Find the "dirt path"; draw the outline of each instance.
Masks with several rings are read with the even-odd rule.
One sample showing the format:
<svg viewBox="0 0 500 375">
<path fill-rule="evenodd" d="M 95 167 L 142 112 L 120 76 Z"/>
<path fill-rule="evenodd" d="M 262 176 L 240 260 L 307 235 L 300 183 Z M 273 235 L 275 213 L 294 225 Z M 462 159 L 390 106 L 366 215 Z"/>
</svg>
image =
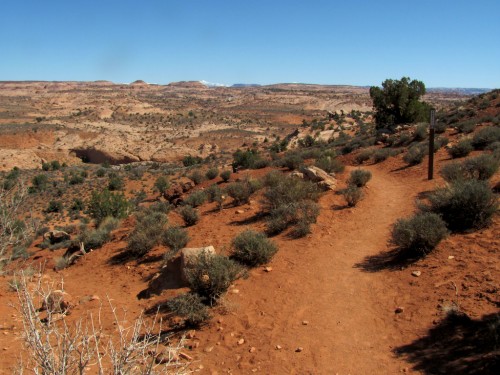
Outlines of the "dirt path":
<svg viewBox="0 0 500 375">
<path fill-rule="evenodd" d="M 270 274 L 259 269 L 254 271 L 249 279 L 237 283 L 238 293 L 230 298 L 230 303 L 237 303 L 236 312 L 230 315 L 221 323 L 220 336 L 212 355 L 206 358 L 210 363 L 220 357 L 221 362 L 212 363 L 209 369 L 224 373 L 250 373 L 254 372 L 272 374 L 349 374 L 396 373 L 409 366 L 392 355 L 392 348 L 402 340 L 402 333 L 397 323 L 402 317 L 394 312 L 396 306 L 403 306 L 410 296 L 397 294 L 397 285 L 391 272 L 368 273 L 356 266 L 368 256 L 377 254 L 386 249 L 391 225 L 399 218 L 407 215 L 413 210 L 413 185 L 374 166 L 369 168 L 374 175 L 366 190 L 366 197 L 354 209 L 340 207 L 340 197 L 329 194 L 322 199 L 323 212 L 312 236 L 301 240 L 280 240 L 280 252 L 272 262 L 273 270 Z M 236 344 L 241 337 L 246 341 L 243 345 Z"/>
</svg>

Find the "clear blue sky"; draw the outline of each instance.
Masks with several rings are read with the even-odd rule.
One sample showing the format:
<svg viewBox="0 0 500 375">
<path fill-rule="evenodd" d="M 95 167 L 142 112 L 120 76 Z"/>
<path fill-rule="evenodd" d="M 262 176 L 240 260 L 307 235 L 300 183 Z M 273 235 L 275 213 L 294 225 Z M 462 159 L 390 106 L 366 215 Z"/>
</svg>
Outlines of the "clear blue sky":
<svg viewBox="0 0 500 375">
<path fill-rule="evenodd" d="M 292 82 L 367 85 L 379 84 L 385 79 L 406 76 L 424 81 L 427 87 L 500 87 L 500 0 L 307 0 L 241 0 L 0 0 L 0 80 L 110 80 L 116 82 L 130 82 L 138 79 L 161 84 L 183 80 L 204 80 L 223 83 L 261 83 Z"/>
</svg>

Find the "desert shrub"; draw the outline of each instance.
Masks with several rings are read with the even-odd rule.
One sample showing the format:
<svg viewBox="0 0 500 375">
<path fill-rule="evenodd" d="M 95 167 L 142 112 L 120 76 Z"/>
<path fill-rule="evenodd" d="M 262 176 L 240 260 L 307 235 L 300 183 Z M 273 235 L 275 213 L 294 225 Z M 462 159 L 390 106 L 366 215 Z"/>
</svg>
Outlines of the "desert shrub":
<svg viewBox="0 0 500 375">
<path fill-rule="evenodd" d="M 102 168 L 97 169 L 95 173 L 96 177 L 104 177 L 106 174 L 106 169 L 101 167 Z"/>
<path fill-rule="evenodd" d="M 216 184 L 212 184 L 214 185 L 210 185 L 205 191 L 208 201 L 211 203 L 218 200 L 223 194 L 222 189 Z"/>
<path fill-rule="evenodd" d="M 205 177 L 209 180 L 215 179 L 219 174 L 219 170 L 216 168 L 211 168 L 206 172 Z"/>
<path fill-rule="evenodd" d="M 234 205 L 241 205 L 249 202 L 250 197 L 253 193 L 253 189 L 250 183 L 245 181 L 243 182 L 235 182 L 228 185 L 226 189 L 227 193 L 234 201 Z"/>
<path fill-rule="evenodd" d="M 405 146 L 409 144 L 412 140 L 411 134 L 404 132 L 402 134 L 401 132 L 399 136 L 396 140 L 393 145 L 397 147 L 401 146 Z"/>
<path fill-rule="evenodd" d="M 49 171 L 50 169 L 50 164 L 47 162 L 42 162 L 42 166 L 41 166 L 43 171 Z"/>
<path fill-rule="evenodd" d="M 476 122 L 473 120 L 466 120 L 468 121 L 463 121 L 456 124 L 455 127 L 460 133 L 470 133 L 474 131 L 476 127 Z"/>
<path fill-rule="evenodd" d="M 348 184 L 354 186 L 361 187 L 365 186 L 372 176 L 371 172 L 366 170 L 361 169 L 358 169 L 351 171 L 350 177 L 348 181 Z"/>
<path fill-rule="evenodd" d="M 140 167 L 134 167 L 132 168 L 131 168 L 128 174 L 129 178 L 132 180 L 141 180 L 144 174 L 144 169 Z"/>
<path fill-rule="evenodd" d="M 186 270 L 186 275 L 191 291 L 196 293 L 207 300 L 210 304 L 214 304 L 227 290 L 234 280 L 236 280 L 242 271 L 242 267 L 236 262 L 222 255 L 216 254 L 201 253 L 197 258 L 192 268 Z"/>
<path fill-rule="evenodd" d="M 152 248 L 160 243 L 162 239 L 163 229 L 167 222 L 167 218 L 166 215 L 160 212 L 152 212 L 148 210 L 136 213 L 137 222 L 135 227 L 131 234 L 128 236 L 127 252 L 137 257 L 143 256 L 152 249 Z"/>
<path fill-rule="evenodd" d="M 123 179 L 120 175 L 114 174 L 110 176 L 108 184 L 108 190 L 113 191 L 123 190 L 125 186 L 125 184 Z"/>
<path fill-rule="evenodd" d="M 189 180 L 190 179 L 197 185 L 201 184 L 204 180 L 204 176 L 200 171 L 196 170 L 189 175 L 188 176 Z"/>
<path fill-rule="evenodd" d="M 463 165 L 460 163 L 450 163 L 444 166 L 443 166 L 440 172 L 440 174 L 447 182 L 451 182 L 453 181 L 466 179 L 465 173 L 464 172 Z"/>
<path fill-rule="evenodd" d="M 56 170 L 57 170 L 61 169 L 61 165 L 59 161 L 58 160 L 54 160 L 50 162 L 51 169 L 55 171 Z"/>
<path fill-rule="evenodd" d="M 175 315 L 185 319 L 185 324 L 190 327 L 198 327 L 211 318 L 210 317 L 209 308 L 203 303 L 203 299 L 196 293 L 185 293 L 168 300 L 166 304 L 167 308 Z"/>
<path fill-rule="evenodd" d="M 307 148 L 309 149 L 304 149 L 300 151 L 300 156 L 304 159 L 318 159 L 325 155 L 324 154 L 320 149 L 316 148 Z M 333 152 L 333 155 L 329 155 L 327 156 L 336 157 L 335 152 Z"/>
<path fill-rule="evenodd" d="M 233 154 L 233 160 L 232 164 L 233 170 L 242 169 L 250 169 L 254 167 L 256 161 L 260 159 L 259 154 L 257 150 L 249 150 L 243 151 L 239 149 Z"/>
<path fill-rule="evenodd" d="M 268 167 L 270 164 L 270 162 L 268 160 L 264 159 L 257 159 L 254 164 L 253 167 L 253 169 L 260 169 Z"/>
<path fill-rule="evenodd" d="M 441 171 L 441 174 L 446 181 L 450 182 L 458 180 L 466 180 L 470 179 L 487 180 L 495 174 L 499 167 L 500 161 L 493 156 L 488 154 L 483 154 L 465 160 L 461 163 L 451 163 L 443 167 Z"/>
<path fill-rule="evenodd" d="M 428 151 L 424 144 L 420 144 L 422 145 L 416 145 L 409 148 L 407 152 L 403 157 L 403 159 L 407 164 L 412 165 L 416 165 L 420 163 L 421 163 Z"/>
<path fill-rule="evenodd" d="M 81 184 L 83 183 L 85 179 L 82 175 L 72 173 L 69 179 L 69 184 L 72 185 L 76 185 Z"/>
<path fill-rule="evenodd" d="M 106 217 L 100 224 L 98 228 L 107 232 L 110 232 L 115 229 L 119 226 L 120 220 L 114 217 Z M 67 230 L 68 233 L 71 233 L 71 231 Z"/>
<path fill-rule="evenodd" d="M 47 175 L 43 174 L 38 174 L 33 177 L 31 181 L 32 185 L 30 191 L 31 192 L 43 191 L 47 188 L 48 184 L 48 179 Z"/>
<path fill-rule="evenodd" d="M 490 144 L 486 147 L 485 146 L 485 150 L 492 151 L 494 152 L 500 150 L 500 141 L 496 141 Z"/>
<path fill-rule="evenodd" d="M 282 161 L 282 165 L 290 170 L 294 170 L 298 169 L 303 165 L 304 161 L 302 157 L 299 154 L 295 153 L 290 153 L 284 157 Z"/>
<path fill-rule="evenodd" d="M 180 227 L 173 226 L 167 228 L 164 232 L 162 236 L 161 241 L 162 245 L 169 247 L 171 251 L 171 253 L 175 254 L 181 249 L 185 247 L 189 240 L 188 234 L 186 230 Z"/>
<path fill-rule="evenodd" d="M 185 205 L 187 206 L 183 206 L 179 211 L 179 215 L 180 214 L 186 226 L 192 226 L 196 224 L 199 220 L 200 216 L 198 211 L 192 207 L 188 205 Z"/>
<path fill-rule="evenodd" d="M 349 207 L 353 207 L 357 205 L 357 203 L 361 200 L 363 196 L 363 192 L 362 189 L 356 186 L 352 185 L 350 185 L 345 189 L 341 192 Z"/>
<path fill-rule="evenodd" d="M 13 247 L 11 257 L 12 260 L 21 259 L 27 259 L 30 257 L 30 253 L 28 251 L 26 246 L 22 245 L 18 245 L 18 246 Z"/>
<path fill-rule="evenodd" d="M 231 171 L 227 170 L 221 172 L 220 176 L 224 182 L 230 181 L 229 180 L 231 175 Z"/>
<path fill-rule="evenodd" d="M 458 158 L 467 156 L 473 149 L 473 147 L 470 139 L 463 139 L 449 149 L 448 150 L 449 155 L 453 158 Z"/>
<path fill-rule="evenodd" d="M 207 195 L 204 190 L 199 190 L 190 194 L 184 201 L 184 203 L 193 207 L 197 207 L 203 204 L 207 199 Z"/>
<path fill-rule="evenodd" d="M 486 182 L 473 179 L 464 181 L 456 181 L 448 186 L 439 189 L 435 191 L 428 197 L 430 204 L 426 209 L 440 215 L 447 224 L 449 229 L 455 232 L 461 232 L 473 229 L 478 229 L 487 226 L 498 207 L 497 198 L 491 190 Z"/>
<path fill-rule="evenodd" d="M 440 134 L 445 132 L 447 128 L 447 126 L 446 122 L 437 120 L 435 124 L 435 133 Z"/>
<path fill-rule="evenodd" d="M 340 173 L 344 171 L 345 167 L 338 159 L 332 158 L 328 156 L 327 157 L 323 157 L 315 161 L 315 166 L 321 169 L 322 169 L 328 173 Z"/>
<path fill-rule="evenodd" d="M 424 256 L 438 245 L 440 241 L 446 237 L 448 233 L 445 223 L 438 214 L 428 212 L 422 212 L 408 219 L 399 219 L 394 225 L 392 229 L 392 243 L 399 247 L 401 251 L 405 252 L 409 256 Z"/>
<path fill-rule="evenodd" d="M 110 232 L 115 229 L 116 229 L 119 224 L 119 220 L 111 217 L 106 217 L 96 229 L 90 229 L 85 226 L 81 231 L 78 237 L 77 242 L 82 242 L 86 250 L 95 249 L 99 248 L 111 240 Z"/>
<path fill-rule="evenodd" d="M 372 150 L 362 150 L 361 152 L 356 155 L 355 160 L 357 164 L 361 164 L 366 161 L 367 161 L 371 158 L 374 153 L 374 151 Z"/>
<path fill-rule="evenodd" d="M 279 248 L 262 233 L 257 232 L 250 230 L 248 230 L 241 233 L 233 239 L 232 244 L 233 250 L 232 257 L 239 262 L 249 266 L 256 266 L 269 262 Z"/>
<path fill-rule="evenodd" d="M 45 211 L 48 213 L 51 213 L 62 212 L 63 208 L 63 205 L 61 201 L 57 201 L 51 200 L 48 205 L 48 206 Z"/>
<path fill-rule="evenodd" d="M 500 127 L 494 127 L 490 126 L 484 128 L 479 131 L 474 135 L 472 140 L 472 144 L 475 149 L 484 149 L 494 142 L 500 141 Z"/>
<path fill-rule="evenodd" d="M 418 124 L 415 128 L 413 135 L 413 141 L 419 142 L 425 140 L 427 137 L 427 132 L 428 124 L 422 123 L 423 124 Z"/>
<path fill-rule="evenodd" d="M 271 235 L 280 233 L 291 226 L 295 226 L 291 234 L 294 237 L 301 237 L 300 233 L 304 233 L 304 229 L 307 229 L 304 235 L 310 233 L 310 225 L 316 222 L 319 211 L 319 206 L 316 202 L 309 200 L 300 200 L 300 201 L 283 204 L 271 210 L 266 223 L 266 231 Z"/>
<path fill-rule="evenodd" d="M 160 176 L 155 180 L 154 185 L 154 190 L 158 192 L 159 194 L 163 194 L 170 186 L 170 184 L 166 176 Z"/>
<path fill-rule="evenodd" d="M 160 212 L 166 214 L 167 214 L 171 211 L 172 207 L 168 202 L 164 202 L 160 201 L 158 202 L 154 202 L 154 203 L 150 205 L 149 210 L 152 212 Z"/>
<path fill-rule="evenodd" d="M 373 159 L 374 163 L 379 163 L 386 160 L 388 157 L 392 156 L 391 151 L 393 150 L 387 149 L 377 149 L 373 154 Z"/>
<path fill-rule="evenodd" d="M 264 209 L 269 212 L 281 206 L 305 200 L 317 201 L 319 197 L 319 191 L 317 185 L 311 182 L 287 176 L 280 172 L 275 171 L 268 174 L 264 179 L 264 185 L 268 187 L 263 194 L 264 200 Z"/>
<path fill-rule="evenodd" d="M 130 204 L 126 198 L 122 193 L 113 193 L 108 190 L 104 190 L 100 192 L 93 191 L 87 207 L 87 211 L 90 217 L 92 217 L 98 225 L 105 217 L 111 216 L 120 219 L 127 216 L 130 208 Z"/>
<path fill-rule="evenodd" d="M 449 139 L 448 138 L 444 136 L 440 136 L 435 139 L 434 145 L 434 149 L 435 153 L 437 151 L 448 144 L 449 143 Z"/>
<path fill-rule="evenodd" d="M 71 202 L 70 210 L 73 211 L 77 212 L 79 211 L 83 211 L 85 208 L 84 201 L 79 198 L 74 198 L 72 204 Z"/>
<path fill-rule="evenodd" d="M 188 167 L 202 163 L 202 161 L 203 161 L 201 157 L 188 155 L 183 158 L 182 162 L 185 167 Z"/>
<path fill-rule="evenodd" d="M 89 229 L 82 231 L 79 237 L 79 242 L 83 243 L 86 250 L 95 249 L 99 248 L 103 245 L 110 240 L 109 232 L 103 231 L 96 229 Z"/>
</svg>

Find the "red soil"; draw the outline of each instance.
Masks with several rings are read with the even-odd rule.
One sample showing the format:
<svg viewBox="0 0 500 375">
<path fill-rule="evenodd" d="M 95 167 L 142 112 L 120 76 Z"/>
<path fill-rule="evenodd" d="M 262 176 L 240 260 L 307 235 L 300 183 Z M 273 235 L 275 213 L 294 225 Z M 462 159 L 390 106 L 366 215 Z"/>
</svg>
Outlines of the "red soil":
<svg viewBox="0 0 500 375">
<path fill-rule="evenodd" d="M 236 281 L 208 325 L 195 333 L 190 354 L 195 360 L 192 368 L 208 374 L 337 374 L 364 374 L 425 373 L 434 365 L 420 361 L 413 354 L 419 350 L 404 351 L 401 347 L 427 337 L 430 329 L 444 318 L 446 310 L 456 304 L 473 319 L 497 312 L 500 303 L 498 293 L 500 274 L 498 263 L 499 219 L 489 228 L 469 235 L 454 235 L 442 242 L 430 256 L 411 265 L 392 262 L 389 243 L 391 225 L 399 218 L 411 215 L 415 208 L 415 199 L 420 193 L 434 189 L 442 180 L 427 181 L 425 165 L 404 169 L 399 156 L 379 165 L 362 166 L 372 172 L 373 177 L 365 190 L 366 197 L 354 208 L 345 207 L 342 197 L 330 192 L 321 197 L 321 214 L 312 234 L 303 239 L 293 240 L 283 235 L 273 238 L 281 249 L 270 264 L 271 273 L 259 268 L 250 271 L 248 278 Z M 104 303 L 107 295 L 116 306 L 127 310 L 128 317 L 137 316 L 141 310 L 153 307 L 184 291 L 174 275 L 167 282 L 149 286 L 148 282 L 155 273 L 160 271 L 160 262 L 110 264 L 108 260 L 126 247 L 125 236 L 131 225 L 127 220 L 114 234 L 115 241 L 88 255 L 75 265 L 58 273 L 46 268 L 46 275 L 56 281 L 63 277 L 65 290 L 79 302 L 70 317 L 76 317 L 98 308 L 98 302 L 86 302 L 89 295 L 98 295 Z M 214 245 L 218 252 L 225 252 L 234 236 L 249 226 L 263 230 L 264 222 L 254 219 L 260 205 L 255 201 L 248 205 L 212 213 L 212 206 L 203 206 L 201 222 L 189 229 L 190 247 Z M 4 351 L 1 374 L 10 374 L 20 348 L 20 323 L 13 309 L 6 305 L 15 301 L 15 293 L 8 290 L 7 283 L 10 278 L 3 275 L 1 284 L 0 325 L 0 350 Z M 61 254 L 38 249 L 39 261 Z M 149 287 L 150 298 L 138 300 L 136 296 Z M 445 153 L 440 151 L 437 158 L 438 163 L 443 162 Z M 421 277 L 411 276 L 413 270 L 421 270 Z M 446 343 L 441 341 L 442 350 L 447 351 Z M 151 257 L 161 254 L 160 248 Z"/>
</svg>

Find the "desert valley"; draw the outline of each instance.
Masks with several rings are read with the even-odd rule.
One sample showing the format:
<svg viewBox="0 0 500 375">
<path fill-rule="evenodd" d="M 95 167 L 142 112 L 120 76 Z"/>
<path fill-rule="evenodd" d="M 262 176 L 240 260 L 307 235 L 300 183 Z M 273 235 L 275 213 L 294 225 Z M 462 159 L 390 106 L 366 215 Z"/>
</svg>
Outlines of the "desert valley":
<svg viewBox="0 0 500 375">
<path fill-rule="evenodd" d="M 297 84 L 210 86 L 194 81 L 157 85 L 139 80 L 127 85 L 105 81 L 87 82 L 0 81 L 0 351 L 0 374 L 25 373 L 56 374 L 153 374 L 158 373 L 243 374 L 492 374 L 500 372 L 500 220 L 498 213 L 500 146 L 500 91 L 428 90 L 419 99 L 436 110 L 433 180 L 428 178 L 430 120 L 394 121 L 386 127 L 380 117 L 386 115 L 370 87 Z M 398 99 L 409 101 L 407 92 Z"/>
</svg>

